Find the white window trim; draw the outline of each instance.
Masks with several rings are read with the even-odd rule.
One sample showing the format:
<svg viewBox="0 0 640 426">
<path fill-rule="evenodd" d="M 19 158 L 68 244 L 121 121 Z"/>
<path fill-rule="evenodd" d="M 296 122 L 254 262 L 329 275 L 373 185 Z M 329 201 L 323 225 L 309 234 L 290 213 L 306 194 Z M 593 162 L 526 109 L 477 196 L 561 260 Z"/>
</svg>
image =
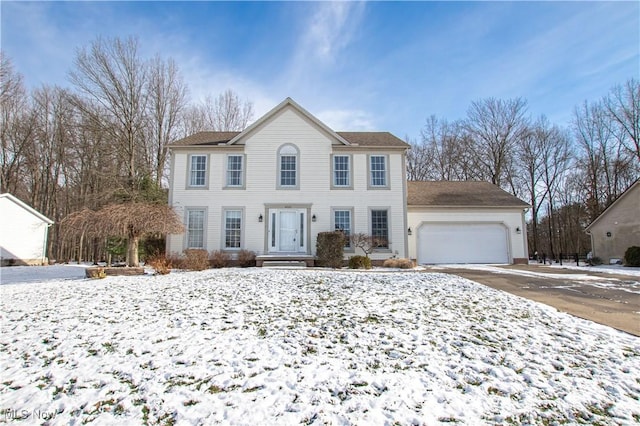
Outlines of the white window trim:
<svg viewBox="0 0 640 426">
<path fill-rule="evenodd" d="M 300 152 L 297 146 L 291 143 L 287 143 L 279 147 L 277 153 L 277 168 L 276 185 L 276 189 L 283 190 L 298 190 L 300 187 L 301 174 L 300 159 Z M 295 156 L 296 168 L 296 180 L 295 185 L 281 185 L 281 156 Z M 286 147 L 291 147 L 295 149 L 295 154 L 282 154 L 283 149 L 288 148 Z"/>
<path fill-rule="evenodd" d="M 186 207 L 184 215 L 185 232 L 183 241 L 183 245 L 184 249 L 207 249 L 207 234 L 208 212 L 208 208 L 206 207 L 190 206 L 192 207 Z M 203 247 L 189 247 L 189 228 L 188 230 L 189 222 L 189 213 L 193 211 L 203 211 Z"/>
<path fill-rule="evenodd" d="M 336 231 L 335 214 L 336 211 L 350 211 L 350 234 L 353 235 L 355 227 L 354 224 L 354 207 L 331 207 L 331 229 Z M 344 252 L 351 253 L 355 252 L 355 248 L 350 242 L 349 245 L 344 247 Z"/>
<path fill-rule="evenodd" d="M 369 207 L 368 212 L 368 218 L 369 226 L 368 224 L 369 231 L 369 235 L 373 235 L 373 228 L 372 211 L 387 211 L 387 248 L 378 248 L 374 249 L 374 252 L 381 253 L 388 253 L 392 251 L 391 218 L 391 208 L 387 206 L 385 207 Z"/>
<path fill-rule="evenodd" d="M 223 207 L 222 210 L 221 236 L 221 240 L 220 244 L 223 251 L 237 252 L 243 249 L 245 245 L 244 241 L 245 229 L 245 207 Z M 240 247 L 226 247 L 226 226 L 227 212 L 231 211 L 240 211 L 241 215 L 240 232 Z"/>
<path fill-rule="evenodd" d="M 390 189 L 390 173 L 389 154 L 369 154 L 367 157 L 367 188 L 375 190 L 378 189 Z M 385 185 L 373 185 L 372 178 L 371 161 L 373 157 L 383 157 L 385 162 Z"/>
<path fill-rule="evenodd" d="M 193 153 L 187 155 L 186 185 L 186 189 L 192 189 L 205 190 L 209 189 L 209 183 L 210 161 L 210 156 L 207 154 L 199 154 Z M 205 181 L 204 185 L 192 185 L 191 182 L 192 158 L 196 156 L 200 156 L 205 157 Z"/>
<path fill-rule="evenodd" d="M 225 158 L 224 176 L 224 180 L 225 184 L 224 189 L 246 189 L 246 154 L 227 154 Z M 229 157 L 233 157 L 233 156 L 237 157 L 241 157 L 241 185 L 229 185 L 229 172 L 228 168 L 229 164 Z"/>
<path fill-rule="evenodd" d="M 331 154 L 331 179 L 330 188 L 340 190 L 347 189 L 345 190 L 353 189 L 353 159 L 351 154 Z M 348 157 L 348 185 L 336 185 L 335 172 L 336 172 L 335 165 L 335 157 Z"/>
</svg>

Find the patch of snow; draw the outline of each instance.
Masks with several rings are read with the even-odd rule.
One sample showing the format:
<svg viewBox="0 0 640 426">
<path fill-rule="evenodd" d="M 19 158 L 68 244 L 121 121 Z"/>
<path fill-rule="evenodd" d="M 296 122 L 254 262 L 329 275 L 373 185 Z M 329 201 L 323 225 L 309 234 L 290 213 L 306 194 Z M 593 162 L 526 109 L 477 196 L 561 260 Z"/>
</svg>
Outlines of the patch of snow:
<svg viewBox="0 0 640 426">
<path fill-rule="evenodd" d="M 51 281 L 36 285 L 10 284 L 0 287 L 0 366 L 3 419 L 18 417 L 38 422 L 47 414 L 57 424 L 110 424 L 153 423 L 204 424 L 434 424 L 439 422 L 532 424 L 537 423 L 578 423 L 629 424 L 640 419 L 640 338 L 556 311 L 552 308 L 446 274 L 414 272 L 364 273 L 310 270 L 222 269 L 157 276 L 111 277 L 101 280 Z"/>
<path fill-rule="evenodd" d="M 52 280 L 80 279 L 85 277 L 85 269 L 92 265 L 82 264 L 58 264 L 47 266 L 22 266 L 0 267 L 0 285 L 20 283 L 35 283 Z"/>
</svg>

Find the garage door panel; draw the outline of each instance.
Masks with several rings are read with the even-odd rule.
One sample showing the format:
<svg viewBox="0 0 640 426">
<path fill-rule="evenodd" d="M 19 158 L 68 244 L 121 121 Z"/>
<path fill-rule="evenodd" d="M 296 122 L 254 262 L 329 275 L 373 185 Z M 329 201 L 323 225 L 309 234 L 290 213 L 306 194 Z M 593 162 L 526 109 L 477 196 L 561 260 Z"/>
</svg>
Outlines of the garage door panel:
<svg viewBox="0 0 640 426">
<path fill-rule="evenodd" d="M 419 228 L 418 237 L 418 263 L 508 263 L 509 255 L 506 228 L 502 224 L 494 223 L 460 224 L 454 223 L 425 223 Z"/>
</svg>

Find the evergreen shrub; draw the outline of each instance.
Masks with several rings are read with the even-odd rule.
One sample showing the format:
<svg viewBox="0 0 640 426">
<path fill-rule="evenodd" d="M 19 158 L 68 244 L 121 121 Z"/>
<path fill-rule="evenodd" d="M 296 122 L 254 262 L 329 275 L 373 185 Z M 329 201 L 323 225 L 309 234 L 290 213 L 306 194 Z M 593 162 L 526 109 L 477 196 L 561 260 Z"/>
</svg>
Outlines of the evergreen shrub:
<svg viewBox="0 0 640 426">
<path fill-rule="evenodd" d="M 334 231 L 332 232 L 322 232 L 317 235 L 316 250 L 316 265 L 322 267 L 341 268 L 343 263 L 345 238 L 343 233 L 340 231 Z"/>
<path fill-rule="evenodd" d="M 624 258 L 624 265 L 630 267 L 640 267 L 640 246 L 631 246 L 625 251 Z"/>
</svg>

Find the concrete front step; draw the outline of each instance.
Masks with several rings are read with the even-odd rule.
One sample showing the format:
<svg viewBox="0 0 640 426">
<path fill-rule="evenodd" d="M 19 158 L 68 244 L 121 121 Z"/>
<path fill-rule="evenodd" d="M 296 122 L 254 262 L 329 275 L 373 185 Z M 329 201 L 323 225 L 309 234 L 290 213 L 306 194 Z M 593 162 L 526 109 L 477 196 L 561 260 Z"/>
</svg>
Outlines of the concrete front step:
<svg viewBox="0 0 640 426">
<path fill-rule="evenodd" d="M 296 261 L 292 260 L 288 261 L 284 260 L 268 260 L 262 262 L 262 267 L 267 268 L 306 268 L 308 264 L 304 261 Z"/>
</svg>

